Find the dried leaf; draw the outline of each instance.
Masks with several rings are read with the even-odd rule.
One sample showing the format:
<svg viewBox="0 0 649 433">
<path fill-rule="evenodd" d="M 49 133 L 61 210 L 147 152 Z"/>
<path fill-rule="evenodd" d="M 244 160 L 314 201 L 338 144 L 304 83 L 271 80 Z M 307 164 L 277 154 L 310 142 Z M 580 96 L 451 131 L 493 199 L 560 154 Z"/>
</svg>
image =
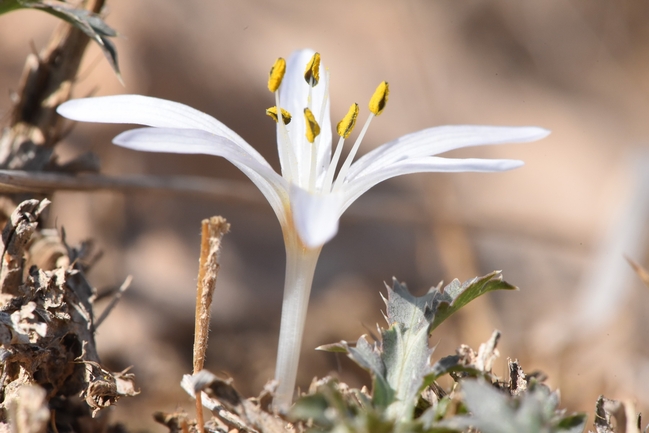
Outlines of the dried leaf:
<svg viewBox="0 0 649 433">
<path fill-rule="evenodd" d="M 85 398 L 86 403 L 92 408 L 92 415 L 94 418 L 100 410 L 111 406 L 117 402 L 121 397 L 128 396 L 134 396 L 140 393 L 134 389 L 134 375 L 127 373 L 128 369 L 119 373 L 111 373 L 101 367 L 98 363 L 90 361 L 85 361 L 87 376 L 87 388 L 81 392 L 81 397 Z"/>
<path fill-rule="evenodd" d="M 623 402 L 606 398 L 603 395 L 598 398 L 596 405 L 595 420 L 594 425 L 597 433 L 640 433 L 640 416 L 631 402 Z M 649 429 L 649 425 L 645 430 Z"/>
<path fill-rule="evenodd" d="M 201 399 L 204 406 L 211 410 L 214 415 L 223 423 L 233 428 L 244 431 L 270 433 L 285 433 L 289 424 L 278 416 L 267 411 L 263 406 L 259 404 L 259 400 L 254 398 L 244 399 L 232 385 L 232 379 L 220 378 L 207 370 L 203 370 L 194 375 L 184 375 L 181 384 L 182 388 L 193 397 L 199 392 L 203 392 Z"/>
</svg>

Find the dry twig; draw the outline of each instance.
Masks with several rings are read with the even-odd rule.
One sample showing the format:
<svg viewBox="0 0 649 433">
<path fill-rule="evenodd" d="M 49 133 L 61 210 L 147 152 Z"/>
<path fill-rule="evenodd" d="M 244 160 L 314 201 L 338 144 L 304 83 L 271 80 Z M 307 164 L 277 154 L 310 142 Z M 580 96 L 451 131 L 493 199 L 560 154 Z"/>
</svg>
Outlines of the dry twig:
<svg viewBox="0 0 649 433">
<path fill-rule="evenodd" d="M 99 318 L 95 321 L 94 325 L 96 330 L 103 322 L 108 316 L 112 310 L 117 304 L 121 298 L 124 293 L 128 290 L 133 279 L 133 278 L 130 274 L 124 282 L 117 291 L 109 304 L 103 311 Z"/>
<path fill-rule="evenodd" d="M 193 356 L 193 373 L 197 373 L 203 369 L 209 334 L 210 309 L 219 269 L 218 256 L 223 235 L 229 231 L 230 226 L 223 217 L 217 216 L 202 221 L 202 230 L 201 247 L 197 288 L 195 322 L 195 332 Z M 204 421 L 202 411 L 201 391 L 196 393 L 197 426 L 199 433 L 203 432 Z"/>
</svg>

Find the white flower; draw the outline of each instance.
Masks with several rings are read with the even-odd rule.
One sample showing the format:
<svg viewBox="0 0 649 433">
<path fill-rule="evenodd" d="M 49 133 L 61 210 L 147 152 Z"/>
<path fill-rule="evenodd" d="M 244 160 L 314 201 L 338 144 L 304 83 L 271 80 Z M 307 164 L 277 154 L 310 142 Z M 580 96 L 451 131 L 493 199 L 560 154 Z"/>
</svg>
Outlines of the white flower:
<svg viewBox="0 0 649 433">
<path fill-rule="evenodd" d="M 141 124 L 149 127 L 127 131 L 115 137 L 114 144 L 141 151 L 216 155 L 227 159 L 248 176 L 265 196 L 279 219 L 286 243 L 287 263 L 284 300 L 276 376 L 280 383 L 275 406 L 284 411 L 290 404 L 294 387 L 302 332 L 313 274 L 321 247 L 337 233 L 339 217 L 361 195 L 375 185 L 387 179 L 404 174 L 422 172 L 503 171 L 521 166 L 523 162 L 512 160 L 459 159 L 440 158 L 435 155 L 461 147 L 537 140 L 548 135 L 550 131 L 535 127 L 448 126 L 436 127 L 409 134 L 376 148 L 352 163 L 362 139 L 372 119 L 381 113 L 387 101 L 388 83 L 381 83 L 370 102 L 370 115 L 346 159 L 335 177 L 344 141 L 354 127 L 359 108 L 355 103 L 336 129 L 340 137 L 332 157 L 332 136 L 328 92 L 328 72 L 320 63 L 320 55 L 310 50 L 301 50 L 293 53 L 286 62 L 279 58 L 271 71 L 269 89 L 275 93 L 275 106 L 267 111 L 277 120 L 277 138 L 281 175 L 275 172 L 267 161 L 236 133 L 212 117 L 182 104 L 145 96 L 125 95 L 73 100 L 63 104 L 57 109 L 61 115 L 77 121 Z"/>
</svg>

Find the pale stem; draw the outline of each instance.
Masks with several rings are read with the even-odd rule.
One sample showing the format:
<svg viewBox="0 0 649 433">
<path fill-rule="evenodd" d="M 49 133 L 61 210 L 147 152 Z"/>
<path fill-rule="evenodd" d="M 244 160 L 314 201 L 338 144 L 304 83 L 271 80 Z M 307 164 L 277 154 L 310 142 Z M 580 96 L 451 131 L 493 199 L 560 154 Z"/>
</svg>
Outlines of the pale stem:
<svg viewBox="0 0 649 433">
<path fill-rule="evenodd" d="M 275 379 L 279 382 L 273 403 L 275 410 L 286 413 L 292 403 L 297 374 L 302 338 L 311 288 L 315 269 L 321 248 L 311 249 L 304 246 L 293 229 L 289 228 L 285 230 L 286 264 L 285 282 Z"/>
</svg>

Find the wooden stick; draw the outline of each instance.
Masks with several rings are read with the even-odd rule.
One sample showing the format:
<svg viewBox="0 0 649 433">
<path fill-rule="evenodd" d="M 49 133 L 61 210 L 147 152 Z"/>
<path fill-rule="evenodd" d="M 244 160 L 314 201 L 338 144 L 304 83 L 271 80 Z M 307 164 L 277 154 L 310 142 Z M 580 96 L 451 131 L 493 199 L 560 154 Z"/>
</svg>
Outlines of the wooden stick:
<svg viewBox="0 0 649 433">
<path fill-rule="evenodd" d="M 125 175 L 115 176 L 89 173 L 78 175 L 48 172 L 32 172 L 17 170 L 0 170 L 0 193 L 13 193 L 50 194 L 56 191 L 84 191 L 107 190 L 131 192 L 157 190 L 171 192 L 192 193 L 203 197 L 210 196 L 220 200 L 236 202 L 258 206 L 265 205 L 265 200 L 255 187 L 248 182 L 192 176 L 163 176 L 141 175 Z"/>
<path fill-rule="evenodd" d="M 203 370 L 209 334 L 210 310 L 219 268 L 218 257 L 222 237 L 229 231 L 230 226 L 223 217 L 217 216 L 202 221 L 201 250 L 200 254 L 197 287 L 195 322 L 195 334 L 193 352 L 193 374 Z M 197 429 L 199 433 L 203 433 L 204 427 L 201 392 L 195 394 L 196 400 Z"/>
</svg>

